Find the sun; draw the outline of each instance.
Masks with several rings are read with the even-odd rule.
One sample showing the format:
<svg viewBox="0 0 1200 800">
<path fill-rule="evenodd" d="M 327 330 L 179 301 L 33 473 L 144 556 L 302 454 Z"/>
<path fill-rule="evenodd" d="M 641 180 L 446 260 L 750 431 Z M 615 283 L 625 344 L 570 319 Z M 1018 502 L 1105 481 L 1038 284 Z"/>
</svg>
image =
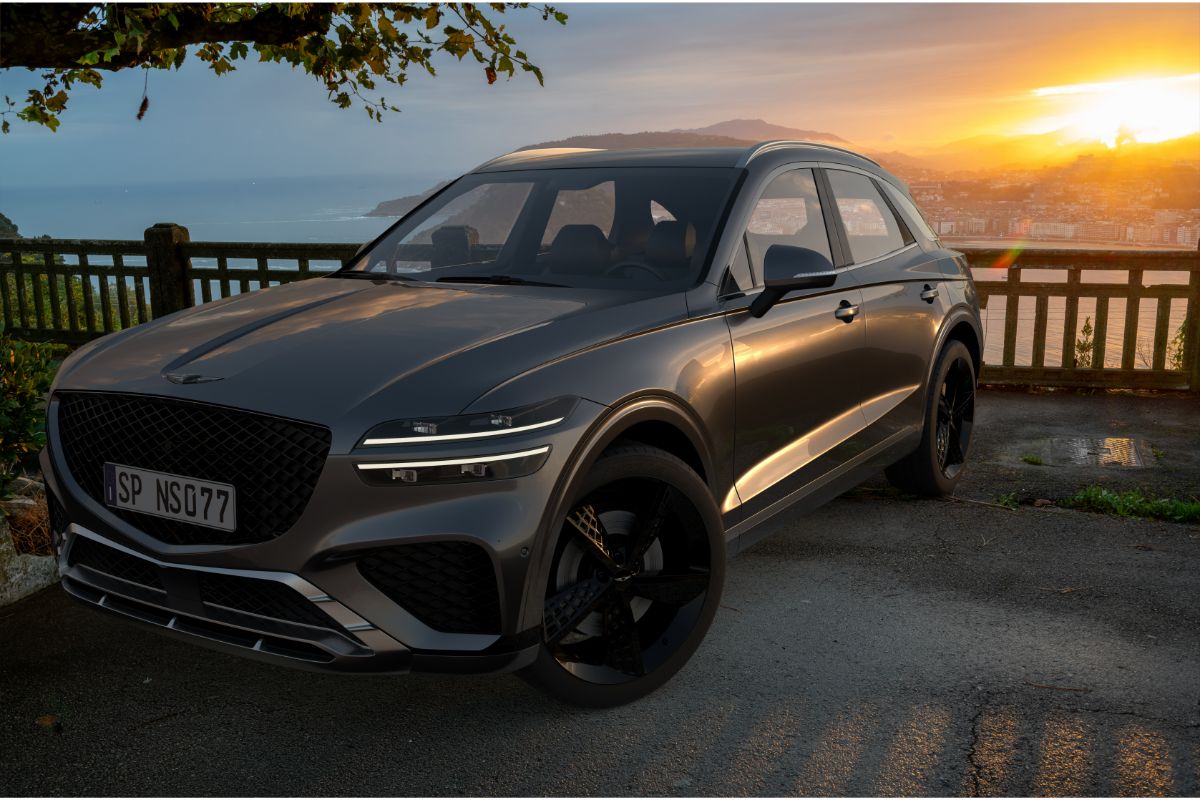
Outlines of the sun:
<svg viewBox="0 0 1200 800">
<path fill-rule="evenodd" d="M 1144 143 L 1158 142 L 1200 132 L 1200 73 L 1193 74 L 1044 87 L 1032 90 L 1032 96 L 1041 100 L 1048 113 L 1028 126 L 1026 132 L 1037 133 L 1060 131 L 1072 139 L 1098 140 L 1110 147 L 1133 141 Z"/>
</svg>

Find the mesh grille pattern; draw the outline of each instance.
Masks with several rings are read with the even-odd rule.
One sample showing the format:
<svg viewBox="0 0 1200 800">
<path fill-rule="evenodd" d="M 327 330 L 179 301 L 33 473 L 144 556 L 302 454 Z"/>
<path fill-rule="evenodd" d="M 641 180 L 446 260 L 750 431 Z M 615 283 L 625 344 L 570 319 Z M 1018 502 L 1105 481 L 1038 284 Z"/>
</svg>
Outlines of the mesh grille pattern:
<svg viewBox="0 0 1200 800">
<path fill-rule="evenodd" d="M 311 602 L 294 590 L 278 582 L 216 573 L 203 573 L 200 577 L 200 595 L 204 602 L 266 617 L 331 629 L 341 630 L 340 626 Z"/>
<path fill-rule="evenodd" d="M 156 565 L 100 543 L 81 535 L 76 535 L 71 546 L 69 558 L 69 564 L 83 566 L 98 572 L 146 587 L 164 591 Z"/>
<path fill-rule="evenodd" d="M 54 493 L 47 489 L 46 494 L 48 509 L 48 516 L 51 532 L 57 534 L 62 534 L 68 523 L 65 509 Z"/>
<path fill-rule="evenodd" d="M 238 544 L 267 541 L 284 533 L 300 518 L 322 471 L 332 438 L 327 428 L 218 406 L 147 396 L 92 393 L 60 393 L 57 430 L 71 475 L 95 501 L 103 504 L 103 464 L 108 462 L 234 485 L 237 493 L 237 528 L 233 531 L 224 531 L 120 509 L 109 510 L 156 539 L 171 544 Z"/>
<path fill-rule="evenodd" d="M 499 599 L 493 564 L 483 548 L 470 542 L 453 541 L 418 543 L 388 548 L 373 552 L 359 560 L 359 569 L 363 576 L 381 591 L 427 625 L 439 631 L 461 633 L 499 633 L 500 625 Z"/>
</svg>

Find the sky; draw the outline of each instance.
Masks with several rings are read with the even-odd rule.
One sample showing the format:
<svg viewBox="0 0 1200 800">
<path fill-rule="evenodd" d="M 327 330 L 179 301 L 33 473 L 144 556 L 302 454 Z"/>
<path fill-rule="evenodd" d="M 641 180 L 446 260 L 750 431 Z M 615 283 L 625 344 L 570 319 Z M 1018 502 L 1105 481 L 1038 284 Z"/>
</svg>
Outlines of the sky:
<svg viewBox="0 0 1200 800">
<path fill-rule="evenodd" d="M 359 109 L 338 110 L 315 80 L 281 65 L 241 62 L 238 71 L 218 78 L 192 57 L 180 71 L 150 73 L 150 111 L 142 122 L 134 120 L 144 81 L 140 71 L 111 73 L 100 91 L 77 86 L 58 133 L 14 120 L 13 132 L 0 139 L 1 188 L 285 176 L 360 175 L 406 172 L 439 175 L 458 173 L 496 155 L 524 145 L 579 134 L 693 128 L 732 118 L 762 118 L 774 123 L 838 134 L 858 145 L 916 152 L 968 137 L 1078 128 L 1080 135 L 1112 138 L 1136 119 L 1155 118 L 1142 135 L 1200 126 L 1200 3 L 1171 5 L 903 4 L 818 5 L 562 4 L 571 17 L 565 28 L 524 11 L 509 15 L 510 30 L 547 76 L 544 88 L 526 74 L 488 86 L 479 65 L 442 57 L 437 78 L 418 75 L 388 97 L 404 110 L 376 124 Z M 26 70 L 0 70 L 0 92 L 19 98 L 32 83 Z"/>
</svg>

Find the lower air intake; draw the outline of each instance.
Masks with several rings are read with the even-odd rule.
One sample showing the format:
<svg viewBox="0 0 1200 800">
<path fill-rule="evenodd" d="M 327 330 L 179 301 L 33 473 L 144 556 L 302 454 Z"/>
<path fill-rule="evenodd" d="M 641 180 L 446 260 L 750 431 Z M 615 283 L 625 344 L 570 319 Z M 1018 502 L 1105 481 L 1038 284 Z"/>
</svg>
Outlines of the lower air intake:
<svg viewBox="0 0 1200 800">
<path fill-rule="evenodd" d="M 362 575 L 378 589 L 426 625 L 438 631 L 455 633 L 496 634 L 500 633 L 500 612 L 495 570 L 491 559 L 483 548 L 476 544 L 460 541 L 416 543 L 381 549 L 359 559 L 358 566 Z"/>
</svg>

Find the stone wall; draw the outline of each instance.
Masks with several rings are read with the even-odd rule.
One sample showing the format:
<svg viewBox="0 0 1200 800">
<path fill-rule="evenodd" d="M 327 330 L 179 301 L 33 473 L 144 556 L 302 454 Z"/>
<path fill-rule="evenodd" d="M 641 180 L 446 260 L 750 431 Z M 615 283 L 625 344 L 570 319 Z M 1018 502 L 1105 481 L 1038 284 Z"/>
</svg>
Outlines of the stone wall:
<svg viewBox="0 0 1200 800">
<path fill-rule="evenodd" d="M 7 522 L 0 513 L 0 607 L 9 604 L 56 582 L 58 578 L 54 557 L 31 556 L 18 554 L 13 547 Z"/>
</svg>

